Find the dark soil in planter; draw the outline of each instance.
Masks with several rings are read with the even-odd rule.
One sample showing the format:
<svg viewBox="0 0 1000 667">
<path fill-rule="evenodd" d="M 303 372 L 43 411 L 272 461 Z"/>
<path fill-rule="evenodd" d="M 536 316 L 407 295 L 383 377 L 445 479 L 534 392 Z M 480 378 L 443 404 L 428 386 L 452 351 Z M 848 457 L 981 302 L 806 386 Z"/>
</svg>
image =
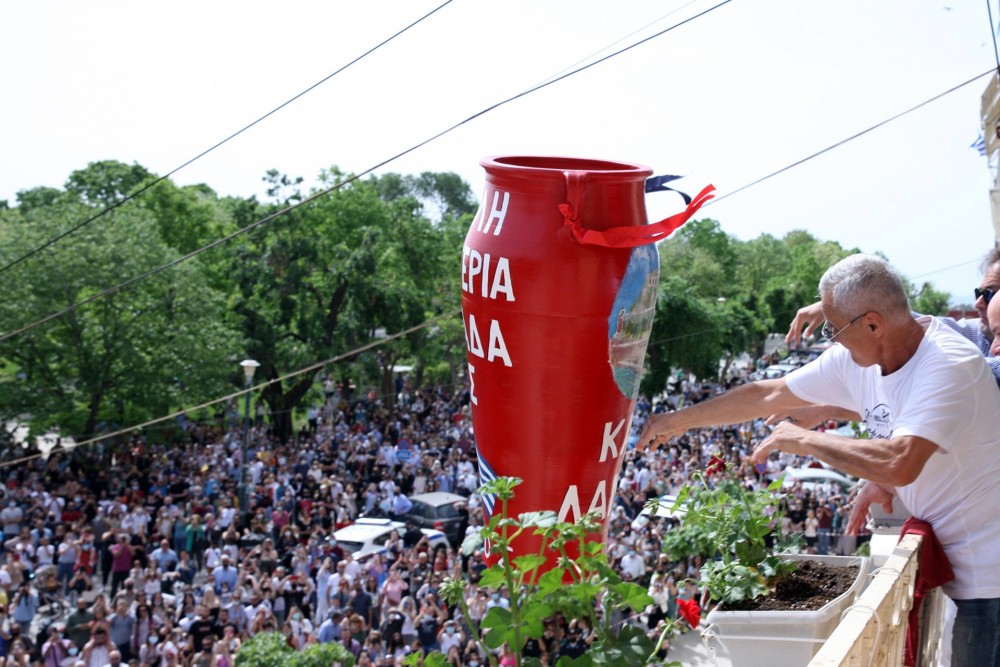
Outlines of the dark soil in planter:
<svg viewBox="0 0 1000 667">
<path fill-rule="evenodd" d="M 777 583 L 774 590 L 770 595 L 733 603 L 721 603 L 718 608 L 727 611 L 815 611 L 850 589 L 858 575 L 858 566 L 835 566 L 809 560 L 802 560 L 795 571 Z"/>
</svg>

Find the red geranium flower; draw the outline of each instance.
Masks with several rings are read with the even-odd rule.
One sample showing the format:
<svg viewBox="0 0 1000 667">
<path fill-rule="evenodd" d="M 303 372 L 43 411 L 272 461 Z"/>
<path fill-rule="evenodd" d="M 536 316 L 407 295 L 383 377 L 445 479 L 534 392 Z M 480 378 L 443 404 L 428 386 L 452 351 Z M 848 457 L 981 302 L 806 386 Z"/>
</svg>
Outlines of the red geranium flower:
<svg viewBox="0 0 1000 667">
<path fill-rule="evenodd" d="M 689 623 L 692 628 L 697 628 L 700 622 L 700 607 L 697 601 L 692 599 L 677 599 L 677 605 L 682 617 Z"/>
<path fill-rule="evenodd" d="M 713 456 L 709 461 L 704 473 L 709 476 L 717 472 L 723 472 L 726 467 L 726 461 L 718 456 Z"/>
</svg>

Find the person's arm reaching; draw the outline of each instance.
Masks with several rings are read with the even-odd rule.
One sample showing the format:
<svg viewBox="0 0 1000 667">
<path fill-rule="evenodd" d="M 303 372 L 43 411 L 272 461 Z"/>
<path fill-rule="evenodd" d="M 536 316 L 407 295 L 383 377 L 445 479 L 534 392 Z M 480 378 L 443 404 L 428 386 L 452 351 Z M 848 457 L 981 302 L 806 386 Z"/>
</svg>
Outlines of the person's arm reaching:
<svg viewBox="0 0 1000 667">
<path fill-rule="evenodd" d="M 779 422 L 770 435 L 755 448 L 750 458 L 753 463 L 765 462 L 770 452 L 776 450 L 803 456 L 810 455 L 845 473 L 881 484 L 895 487 L 910 484 L 915 480 L 928 460 L 939 449 L 934 442 L 917 436 L 907 435 L 888 438 L 870 439 L 856 439 L 803 429 L 789 422 Z"/>
<path fill-rule="evenodd" d="M 655 414 L 651 415 L 640 436 L 637 446 L 641 449 L 665 443 L 671 438 L 681 435 L 692 428 L 728 424 L 735 424 L 759 417 L 805 407 L 811 405 L 790 392 L 784 378 L 755 382 L 737 387 L 723 394 L 675 412 Z"/>
</svg>

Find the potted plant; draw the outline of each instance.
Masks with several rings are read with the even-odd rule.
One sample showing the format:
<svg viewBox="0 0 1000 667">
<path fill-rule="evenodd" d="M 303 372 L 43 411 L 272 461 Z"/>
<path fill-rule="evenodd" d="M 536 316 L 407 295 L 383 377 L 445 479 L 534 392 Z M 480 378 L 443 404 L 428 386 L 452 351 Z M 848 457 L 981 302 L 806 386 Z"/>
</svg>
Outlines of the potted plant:
<svg viewBox="0 0 1000 667">
<path fill-rule="evenodd" d="M 802 666 L 809 661 L 840 621 L 841 614 L 861 592 L 867 568 L 867 558 L 798 554 L 798 535 L 783 541 L 780 530 L 782 514 L 781 478 L 765 488 L 751 491 L 732 478 L 724 467 L 711 488 L 704 473 L 695 472 L 692 484 L 685 487 L 675 500 L 675 508 L 683 505 L 685 512 L 681 526 L 664 534 L 664 551 L 674 558 L 698 554 L 708 559 L 700 570 L 699 583 L 716 606 L 707 614 L 704 635 L 708 641 L 717 640 L 734 665 Z M 818 601 L 807 602 L 811 587 L 821 589 Z M 782 605 L 774 603 L 785 591 L 792 602 Z M 819 579 L 819 586 L 812 586 L 807 579 Z M 839 587 L 839 592 L 830 593 L 831 586 Z"/>
<path fill-rule="evenodd" d="M 601 524 L 589 513 L 576 523 L 558 522 L 555 512 L 543 511 L 508 517 L 507 503 L 521 479 L 500 477 L 485 484 L 478 493 L 496 495 L 499 510 L 481 530 L 479 537 L 487 539 L 500 556 L 499 561 L 482 572 L 478 586 L 493 591 L 505 589 L 509 596 L 510 607 L 492 606 L 478 625 L 472 621 L 466 599 L 466 582 L 461 578 L 447 579 L 441 587 L 442 597 L 460 611 L 491 665 L 499 664 L 494 652 L 504 645 L 514 653 L 517 666 L 542 665 L 537 659 L 524 657 L 521 652 L 529 638 L 540 639 L 544 632 L 544 620 L 558 614 L 567 619 L 581 619 L 592 630 L 586 652 L 574 658 L 562 655 L 556 664 L 560 667 L 589 667 L 593 665 L 635 666 L 653 664 L 667 666 L 679 664 L 666 661 L 667 643 L 674 630 L 674 623 L 668 622 L 652 634 L 637 625 L 614 621 L 617 615 L 635 615 L 653 602 L 643 586 L 623 580 L 607 561 L 603 544 L 590 540 Z M 541 535 L 542 544 L 540 552 L 512 557 L 508 547 L 524 534 Z M 423 661 L 424 667 L 442 667 L 447 664 L 441 654 L 432 652 Z M 409 664 L 415 664 L 420 659 L 415 654 Z"/>
</svg>

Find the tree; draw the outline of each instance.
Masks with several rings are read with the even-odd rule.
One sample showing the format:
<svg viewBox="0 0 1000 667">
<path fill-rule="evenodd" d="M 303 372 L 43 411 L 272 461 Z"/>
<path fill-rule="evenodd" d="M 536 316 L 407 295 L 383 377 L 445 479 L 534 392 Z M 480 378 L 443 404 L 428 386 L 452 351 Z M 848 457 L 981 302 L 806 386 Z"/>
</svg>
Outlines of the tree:
<svg viewBox="0 0 1000 667">
<path fill-rule="evenodd" d="M 917 312 L 924 314 L 942 316 L 947 314 L 950 297 L 950 293 L 934 289 L 933 285 L 927 282 L 923 283 L 919 291 L 914 296 L 911 285 L 907 282 L 909 297 L 910 295 L 911 309 Z"/>
<path fill-rule="evenodd" d="M 32 415 L 33 427 L 57 426 L 77 436 L 91 436 L 102 422 L 122 423 L 126 418 L 141 419 L 168 413 L 172 407 L 217 396 L 224 387 L 225 369 L 234 348 L 233 332 L 226 327 L 221 295 L 203 284 L 199 265 L 190 261 L 0 343 L 4 374 L 0 375 L 0 400 L 9 410 Z M 154 218 L 138 207 L 117 210 L 13 269 L 5 277 L 5 298 L 0 306 L 0 318 L 7 333 L 73 305 L 112 286 L 172 260 L 177 255 L 161 240 Z M 0 245 L 4 262 L 19 256 L 94 213 L 99 204 L 90 205 L 70 191 L 29 208 L 18 207 L 0 214 Z M 94 181 L 89 181 L 96 192 L 110 192 Z"/>
<path fill-rule="evenodd" d="M 414 193 L 417 185 L 436 181 L 428 176 L 417 182 L 392 175 L 354 182 L 276 218 L 229 248 L 230 274 L 236 281 L 232 303 L 246 342 L 247 354 L 261 362 L 262 379 L 275 380 L 284 373 L 337 356 L 376 339 L 420 324 L 430 317 L 458 307 L 458 294 L 454 274 L 461 252 L 454 219 L 437 226 L 423 214 L 423 203 Z M 262 392 L 274 416 L 279 437 L 287 437 L 292 431 L 291 413 L 308 394 L 316 378 L 309 375 L 270 384 Z M 392 367 L 402 358 L 412 355 L 431 332 L 425 331 L 350 361 L 378 365 L 382 376 L 376 379 L 386 396 L 391 398 Z M 258 207 L 254 215 L 260 218 L 302 199 L 297 180 L 271 172 L 266 179 L 271 185 L 270 194 L 281 198 L 272 204 Z M 324 186 L 331 186 L 345 177 L 334 168 L 320 175 Z M 447 189 L 445 210 L 455 211 L 456 194 Z M 441 178 L 449 186 L 455 185 L 451 179 Z"/>
<path fill-rule="evenodd" d="M 114 160 L 106 160 L 89 163 L 85 169 L 77 170 L 71 173 L 65 185 L 66 192 L 75 194 L 82 202 L 96 207 L 105 208 L 126 197 L 135 193 L 147 182 L 156 177 L 139 164 L 128 165 Z"/>
<path fill-rule="evenodd" d="M 716 377 L 723 340 L 723 314 L 717 310 L 715 304 L 698 297 L 693 287 L 679 276 L 667 276 L 661 283 L 653 325 L 647 350 L 646 372 L 642 381 L 642 391 L 650 395 L 658 393 L 664 389 L 672 369 L 687 369 L 702 377 Z"/>
</svg>

